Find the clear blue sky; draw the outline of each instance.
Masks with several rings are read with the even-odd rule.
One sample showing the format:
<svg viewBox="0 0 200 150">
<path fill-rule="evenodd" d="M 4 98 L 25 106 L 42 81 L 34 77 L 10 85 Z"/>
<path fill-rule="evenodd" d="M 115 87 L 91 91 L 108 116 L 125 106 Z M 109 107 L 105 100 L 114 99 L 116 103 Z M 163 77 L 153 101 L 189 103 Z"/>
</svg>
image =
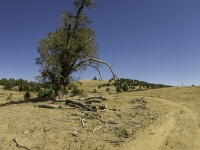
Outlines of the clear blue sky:
<svg viewBox="0 0 200 150">
<path fill-rule="evenodd" d="M 174 85 L 179 85 L 182 83 L 186 85 L 192 85 L 190 84 L 200 85 L 200 0 L 107 0 L 95 0 L 98 6 L 93 10 L 86 12 L 92 22 L 91 25 L 97 34 L 96 41 L 100 47 L 100 58 L 114 66 L 113 68 L 118 77 L 142 80 L 147 82 Z M 48 32 L 53 31 L 59 26 L 60 22 L 61 10 L 73 11 L 72 0 L 0 0 L 0 78 L 21 78 L 34 81 L 34 76 L 38 75 L 39 66 L 35 65 L 35 58 L 39 56 L 36 51 L 38 42 L 47 35 Z M 99 79 L 97 70 L 89 69 L 82 74 L 76 73 L 83 79 L 91 79 L 96 75 Z M 103 79 L 110 79 L 112 75 L 105 65 L 100 68 Z"/>
</svg>

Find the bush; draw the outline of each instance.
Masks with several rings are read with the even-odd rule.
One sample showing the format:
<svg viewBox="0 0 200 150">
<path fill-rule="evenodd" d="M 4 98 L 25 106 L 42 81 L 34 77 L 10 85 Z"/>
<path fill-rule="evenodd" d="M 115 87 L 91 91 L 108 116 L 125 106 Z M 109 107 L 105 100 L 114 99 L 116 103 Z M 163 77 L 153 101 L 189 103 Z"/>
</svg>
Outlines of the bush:
<svg viewBox="0 0 200 150">
<path fill-rule="evenodd" d="M 68 94 L 69 92 L 67 88 L 64 89 L 64 94 Z"/>
<path fill-rule="evenodd" d="M 97 80 L 97 77 L 94 77 L 93 80 Z"/>
<path fill-rule="evenodd" d="M 97 90 L 95 89 L 93 89 L 92 93 L 97 93 Z"/>
<path fill-rule="evenodd" d="M 83 90 L 78 89 L 76 85 L 72 90 L 71 93 L 72 96 L 78 95 L 82 95 L 83 94 Z"/>
<path fill-rule="evenodd" d="M 128 91 L 128 87 L 125 83 L 122 87 L 122 90 L 126 92 Z"/>
<path fill-rule="evenodd" d="M 116 87 L 116 91 L 119 92 L 121 92 L 121 87 L 117 86 L 119 87 Z"/>
<path fill-rule="evenodd" d="M 71 83 L 67 86 L 68 90 L 73 90 L 71 89 L 77 88 L 77 85 L 76 85 L 72 83 Z"/>
<path fill-rule="evenodd" d="M 40 89 L 38 93 L 38 98 L 54 98 L 55 94 L 53 90 L 51 89 Z"/>
<path fill-rule="evenodd" d="M 110 90 L 110 88 L 106 88 L 106 91 L 109 92 Z"/>
<path fill-rule="evenodd" d="M 29 91 L 25 91 L 27 92 L 24 94 L 24 99 L 30 99 L 31 97 L 31 95 Z"/>
<path fill-rule="evenodd" d="M 11 90 L 12 86 L 10 82 L 8 81 L 7 80 L 4 84 L 4 89 L 7 90 Z"/>
<path fill-rule="evenodd" d="M 101 85 L 99 85 L 98 88 L 99 90 L 101 87 Z"/>
</svg>

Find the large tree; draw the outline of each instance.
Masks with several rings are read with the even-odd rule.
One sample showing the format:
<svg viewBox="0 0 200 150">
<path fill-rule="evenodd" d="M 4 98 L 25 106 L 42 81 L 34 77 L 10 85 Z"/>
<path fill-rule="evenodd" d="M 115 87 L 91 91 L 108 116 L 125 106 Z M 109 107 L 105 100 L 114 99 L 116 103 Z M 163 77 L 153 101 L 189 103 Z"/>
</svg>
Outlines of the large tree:
<svg viewBox="0 0 200 150">
<path fill-rule="evenodd" d="M 98 56 L 99 48 L 94 39 L 95 37 L 95 31 L 89 26 L 91 22 L 83 10 L 88 9 L 92 9 L 97 5 L 91 0 L 74 0 L 73 4 L 75 9 L 74 12 L 66 12 L 64 11 L 61 17 L 62 21 L 61 20 L 61 25 L 57 28 L 55 32 L 48 33 L 47 37 L 40 40 L 38 45 L 37 50 L 40 56 L 36 60 L 36 64 L 41 66 L 40 70 L 41 75 L 38 79 L 42 79 L 42 82 L 47 82 L 54 85 L 55 93 L 57 97 L 61 95 L 63 90 L 70 80 L 70 76 L 74 72 L 80 71 L 84 71 L 88 66 L 96 68 L 99 72 L 98 68 L 100 63 L 106 64 L 110 69 L 113 75 L 114 80 L 116 77 L 110 65 L 104 61 L 100 60 Z"/>
</svg>

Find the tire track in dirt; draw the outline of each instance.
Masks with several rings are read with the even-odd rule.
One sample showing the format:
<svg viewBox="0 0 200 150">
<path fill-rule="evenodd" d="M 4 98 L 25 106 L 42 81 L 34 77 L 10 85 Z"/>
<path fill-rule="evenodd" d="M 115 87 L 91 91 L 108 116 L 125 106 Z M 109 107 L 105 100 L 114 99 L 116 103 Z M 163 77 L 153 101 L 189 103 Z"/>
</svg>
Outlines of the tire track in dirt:
<svg viewBox="0 0 200 150">
<path fill-rule="evenodd" d="M 123 149 L 148 150 L 166 150 L 170 149 L 185 150 L 199 150 L 200 148 L 200 129 L 198 126 L 199 123 L 196 115 L 192 110 L 181 104 L 164 99 L 148 97 L 144 97 L 148 100 L 150 100 L 149 103 L 153 103 L 155 100 L 163 105 L 154 104 L 164 108 L 162 109 L 167 109 L 163 106 L 168 106 L 171 108 L 167 114 L 166 114 L 159 120 L 157 121 L 161 124 L 158 126 L 154 125 L 140 134 L 139 135 L 135 140 L 126 145 Z M 164 118 L 166 119 L 161 119 Z"/>
</svg>

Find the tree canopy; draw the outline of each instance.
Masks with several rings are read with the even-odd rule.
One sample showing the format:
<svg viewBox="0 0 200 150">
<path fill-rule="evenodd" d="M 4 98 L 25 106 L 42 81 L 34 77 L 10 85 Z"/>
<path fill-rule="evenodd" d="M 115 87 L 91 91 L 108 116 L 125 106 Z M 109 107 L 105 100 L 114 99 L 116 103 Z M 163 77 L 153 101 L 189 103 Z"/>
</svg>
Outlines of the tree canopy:
<svg viewBox="0 0 200 150">
<path fill-rule="evenodd" d="M 46 38 L 42 38 L 39 43 L 37 48 L 37 52 L 41 55 L 36 59 L 36 64 L 40 66 L 40 70 L 41 76 L 37 78 L 44 82 L 48 82 L 54 84 L 56 94 L 60 88 L 61 89 L 69 83 L 70 79 L 70 75 L 74 72 L 80 71 L 81 72 L 85 70 L 88 66 L 96 68 L 99 72 L 98 68 L 101 62 L 109 66 L 112 72 L 115 79 L 115 76 L 110 65 L 100 60 L 98 56 L 99 48 L 98 44 L 95 43 L 95 31 L 89 26 L 91 22 L 83 10 L 88 9 L 92 9 L 97 5 L 91 0 L 74 0 L 73 4 L 74 6 L 74 12 L 69 12 L 63 11 L 61 18 L 61 25 L 57 28 L 55 32 L 49 32 Z"/>
</svg>

